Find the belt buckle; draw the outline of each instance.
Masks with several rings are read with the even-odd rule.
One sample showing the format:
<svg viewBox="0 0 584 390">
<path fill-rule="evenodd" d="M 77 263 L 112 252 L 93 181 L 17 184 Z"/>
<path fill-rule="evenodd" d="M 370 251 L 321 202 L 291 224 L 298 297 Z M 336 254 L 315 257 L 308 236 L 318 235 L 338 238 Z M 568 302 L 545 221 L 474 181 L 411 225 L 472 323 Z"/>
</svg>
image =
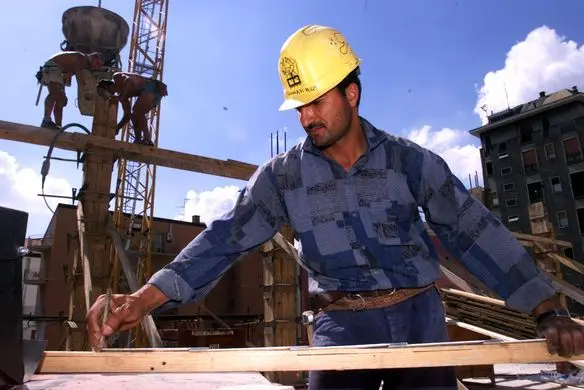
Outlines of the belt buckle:
<svg viewBox="0 0 584 390">
<path fill-rule="evenodd" d="M 352 299 L 360 299 L 362 307 L 354 309 L 351 310 L 353 311 L 361 311 L 366 309 L 367 307 L 366 301 L 365 300 L 361 294 L 357 293 L 350 293 L 346 295 L 347 298 Z"/>
</svg>

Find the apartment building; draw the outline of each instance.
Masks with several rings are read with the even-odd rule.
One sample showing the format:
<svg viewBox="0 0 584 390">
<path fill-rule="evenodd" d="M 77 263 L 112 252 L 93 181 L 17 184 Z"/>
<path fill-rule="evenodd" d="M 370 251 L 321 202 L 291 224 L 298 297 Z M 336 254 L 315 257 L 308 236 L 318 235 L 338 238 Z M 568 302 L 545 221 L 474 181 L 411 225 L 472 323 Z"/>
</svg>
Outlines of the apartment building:
<svg viewBox="0 0 584 390">
<path fill-rule="evenodd" d="M 584 263 L 583 237 L 584 233 L 584 160 L 582 150 L 582 141 L 584 137 L 584 94 L 574 87 L 548 94 L 543 90 L 535 100 L 488 116 L 488 123 L 469 132 L 480 139 L 484 185 L 488 195 L 488 205 L 512 231 L 537 234 L 533 223 L 534 213 L 545 214 L 557 238 L 572 242 L 573 248 L 565 251 L 566 256 Z M 583 287 L 584 282 L 579 275 L 567 270 L 564 277 L 575 285 Z"/>
</svg>

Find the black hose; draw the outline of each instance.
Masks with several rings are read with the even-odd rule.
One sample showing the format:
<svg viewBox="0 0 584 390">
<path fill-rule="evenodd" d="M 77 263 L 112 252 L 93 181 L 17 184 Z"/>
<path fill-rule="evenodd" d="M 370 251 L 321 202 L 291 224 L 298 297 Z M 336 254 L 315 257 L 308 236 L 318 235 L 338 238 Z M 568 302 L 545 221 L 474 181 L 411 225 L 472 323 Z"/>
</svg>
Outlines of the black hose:
<svg viewBox="0 0 584 390">
<path fill-rule="evenodd" d="M 62 127 L 55 135 L 52 141 L 47 154 L 41 168 L 42 181 L 41 186 L 41 195 L 46 205 L 50 211 L 54 214 L 54 212 L 49 205 L 46 199 L 44 192 L 44 187 L 46 179 L 49 173 L 50 167 L 50 161 L 53 149 L 59 136 L 66 130 L 71 127 L 77 127 L 85 131 L 89 136 L 92 133 L 84 126 L 80 124 L 76 123 L 71 123 Z"/>
</svg>

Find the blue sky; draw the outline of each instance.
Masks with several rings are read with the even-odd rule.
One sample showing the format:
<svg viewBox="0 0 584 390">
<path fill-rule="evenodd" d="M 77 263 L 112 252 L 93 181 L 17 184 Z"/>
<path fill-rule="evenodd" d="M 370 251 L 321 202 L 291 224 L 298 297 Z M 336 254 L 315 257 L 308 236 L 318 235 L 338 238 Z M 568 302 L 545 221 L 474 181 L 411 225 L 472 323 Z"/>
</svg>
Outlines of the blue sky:
<svg viewBox="0 0 584 390">
<path fill-rule="evenodd" d="M 384 130 L 413 139 L 445 156 L 459 177 L 468 182 L 468 174 L 480 168 L 476 141 L 465 132 L 482 124 L 476 108 L 482 86 L 481 103 L 504 109 L 503 79 L 512 106 L 536 97 L 537 91 L 559 89 L 581 84 L 584 77 L 584 55 L 580 46 L 584 41 L 584 2 L 577 0 L 548 1 L 540 0 L 490 1 L 488 6 L 479 1 L 429 0 L 392 1 L 372 0 L 298 0 L 291 3 L 263 0 L 234 1 L 220 0 L 208 1 L 170 0 L 164 78 L 170 94 L 163 100 L 159 147 L 223 159 L 229 158 L 259 164 L 270 158 L 270 133 L 287 127 L 288 147 L 305 135 L 294 112 L 278 112 L 282 97 L 277 71 L 279 49 L 286 38 L 299 27 L 313 23 L 332 26 L 342 31 L 362 60 L 363 96 L 361 114 Z M 61 14 L 71 6 L 95 5 L 99 2 L 21 0 L 4 4 L 4 15 L 9 15 L 0 26 L 4 52 L 13 55 L 9 61 L 4 60 L 4 101 L 0 108 L 0 119 L 35 125 L 40 124 L 45 89 L 38 107 L 34 106 L 38 86 L 33 74 L 46 59 L 57 51 L 62 40 Z M 29 234 L 42 234 L 50 217 L 41 199 L 35 196 L 40 190 L 40 168 L 46 148 L 0 140 L 0 186 L 7 189 L 0 194 L 0 205 L 25 209 L 30 212 Z M 156 215 L 171 218 L 178 215 L 186 197 L 191 197 L 186 213 L 203 214 L 209 218 L 231 206 L 236 188 L 244 182 L 159 167 L 157 176 Z M 52 162 L 49 187 L 55 194 L 81 185 L 81 172 L 72 164 Z M 116 12 L 131 23 L 134 0 L 102 0 L 102 6 Z M 90 126 L 92 118 L 79 116 L 74 104 L 76 88 L 68 88 L 69 103 L 64 112 L 64 123 L 79 122 Z M 128 44 L 122 55 L 123 65 L 127 67 Z M 60 151 L 59 156 L 72 157 L 72 153 Z M 570 46 L 561 40 L 575 40 Z"/>
</svg>

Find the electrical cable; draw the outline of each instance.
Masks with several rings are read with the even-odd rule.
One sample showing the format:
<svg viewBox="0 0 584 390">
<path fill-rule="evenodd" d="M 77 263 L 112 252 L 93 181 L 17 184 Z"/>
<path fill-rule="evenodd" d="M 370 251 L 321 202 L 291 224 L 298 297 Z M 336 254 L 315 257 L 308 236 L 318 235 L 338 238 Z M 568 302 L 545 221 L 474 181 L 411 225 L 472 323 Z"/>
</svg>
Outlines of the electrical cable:
<svg viewBox="0 0 584 390">
<path fill-rule="evenodd" d="M 71 123 L 62 127 L 55 135 L 52 141 L 47 154 L 41 168 L 41 174 L 42 178 L 41 187 L 41 195 L 46 205 L 53 215 L 54 211 L 49 205 L 44 192 L 44 187 L 46 179 L 49 173 L 50 167 L 50 161 L 53 149 L 59 137 L 63 132 L 69 128 L 73 127 L 77 127 L 85 131 L 89 136 L 92 133 L 84 126 L 80 124 L 76 123 Z"/>
</svg>

